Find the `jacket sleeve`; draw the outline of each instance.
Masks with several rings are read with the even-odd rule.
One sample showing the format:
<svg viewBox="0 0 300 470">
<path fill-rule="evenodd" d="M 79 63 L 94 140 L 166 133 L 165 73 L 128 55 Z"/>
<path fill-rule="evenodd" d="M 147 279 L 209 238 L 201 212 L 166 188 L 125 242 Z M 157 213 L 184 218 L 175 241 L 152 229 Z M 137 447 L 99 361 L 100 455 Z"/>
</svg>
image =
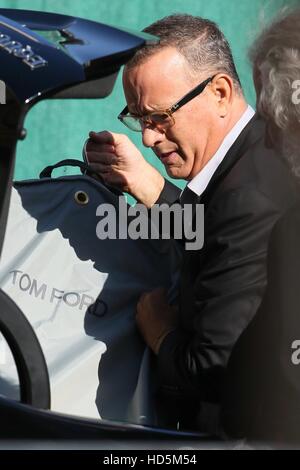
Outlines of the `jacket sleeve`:
<svg viewBox="0 0 300 470">
<path fill-rule="evenodd" d="M 179 188 L 175 185 L 166 179 L 165 178 L 165 183 L 162 191 L 157 201 L 156 200 L 156 204 L 165 204 L 163 203 L 170 205 L 174 203 L 179 201 L 179 199 L 181 192 L 180 188 Z"/>
<path fill-rule="evenodd" d="M 280 215 L 280 211 L 269 198 L 255 188 L 245 187 L 223 193 L 213 201 L 206 214 L 204 247 L 198 252 L 189 252 L 186 256 L 186 264 L 183 268 L 183 274 L 181 312 L 181 325 L 164 339 L 158 354 L 158 364 L 160 379 L 163 390 L 187 397 L 189 395 L 200 400 L 219 401 L 224 378 L 224 372 L 233 346 L 241 333 L 253 317 L 261 300 L 266 282 L 266 254 L 268 241 L 272 227 Z M 187 289 L 191 294 L 187 300 L 185 295 Z"/>
</svg>

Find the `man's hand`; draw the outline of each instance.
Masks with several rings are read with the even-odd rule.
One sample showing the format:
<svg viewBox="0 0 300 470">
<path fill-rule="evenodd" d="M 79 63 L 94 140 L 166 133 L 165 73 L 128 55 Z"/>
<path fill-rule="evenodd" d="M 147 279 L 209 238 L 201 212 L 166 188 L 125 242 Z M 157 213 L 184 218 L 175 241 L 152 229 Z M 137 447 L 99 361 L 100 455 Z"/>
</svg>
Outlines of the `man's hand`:
<svg viewBox="0 0 300 470">
<path fill-rule="evenodd" d="M 169 332 L 176 328 L 178 315 L 177 308 L 169 305 L 167 301 L 166 292 L 165 288 L 158 288 L 151 292 L 142 294 L 137 305 L 137 309 L 136 320 L 139 330 L 148 346 L 152 349 L 155 354 L 158 354 L 160 346 L 163 340 Z"/>
<path fill-rule="evenodd" d="M 93 171 L 98 174 L 105 183 L 127 192 L 133 196 L 140 202 L 144 204 L 149 208 L 156 202 L 164 186 L 164 179 L 157 170 L 148 163 L 137 148 L 126 135 L 104 131 L 98 133 L 90 132 L 86 149 L 88 162 Z"/>
</svg>

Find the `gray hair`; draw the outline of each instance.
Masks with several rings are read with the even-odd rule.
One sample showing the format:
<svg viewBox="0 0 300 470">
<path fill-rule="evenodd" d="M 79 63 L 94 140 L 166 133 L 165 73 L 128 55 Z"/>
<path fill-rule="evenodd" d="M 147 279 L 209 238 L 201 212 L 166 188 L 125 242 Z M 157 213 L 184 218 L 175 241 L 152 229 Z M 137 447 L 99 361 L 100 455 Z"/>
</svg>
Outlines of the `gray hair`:
<svg viewBox="0 0 300 470">
<path fill-rule="evenodd" d="M 261 84 L 262 88 L 257 99 L 257 111 L 273 123 L 278 129 L 282 150 L 290 162 L 293 171 L 300 177 L 300 100 L 295 100 L 295 86 L 300 78 L 300 8 L 295 10 L 281 13 L 260 35 L 254 43 L 249 54 L 255 71 L 260 73 Z"/>
<path fill-rule="evenodd" d="M 126 67 L 130 68 L 145 62 L 149 57 L 165 47 L 174 47 L 183 55 L 192 72 L 198 74 L 204 71 L 210 74 L 214 74 L 220 72 L 227 73 L 232 79 L 235 87 L 241 92 L 241 86 L 229 45 L 225 37 L 216 24 L 209 20 L 196 16 L 185 14 L 174 14 L 163 18 L 155 22 L 142 31 L 159 37 L 161 42 L 149 45 L 136 52 L 135 56 L 127 63 Z"/>
</svg>

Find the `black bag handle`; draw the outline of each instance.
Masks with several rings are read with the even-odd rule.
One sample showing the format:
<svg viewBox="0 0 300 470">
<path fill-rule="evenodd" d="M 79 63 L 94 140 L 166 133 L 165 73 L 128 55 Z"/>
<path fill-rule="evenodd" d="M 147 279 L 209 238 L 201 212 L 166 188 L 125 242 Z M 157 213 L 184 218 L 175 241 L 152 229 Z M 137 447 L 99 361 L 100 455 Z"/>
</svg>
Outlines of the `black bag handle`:
<svg viewBox="0 0 300 470">
<path fill-rule="evenodd" d="M 40 179 L 47 178 L 51 178 L 53 170 L 60 167 L 65 166 L 79 167 L 82 173 L 92 177 L 94 175 L 95 177 L 95 172 L 91 170 L 91 169 L 87 163 L 80 160 L 72 159 L 66 159 L 54 164 L 50 165 L 43 169 L 39 175 Z M 105 183 L 99 178 L 104 186 L 111 192 L 118 196 L 122 196 L 123 192 L 116 188 Z"/>
<path fill-rule="evenodd" d="M 41 179 L 44 178 L 50 178 L 52 175 L 53 170 L 60 167 L 65 166 L 79 167 L 83 174 L 84 173 L 90 172 L 90 170 L 88 164 L 82 161 L 74 159 L 65 159 L 55 164 L 47 166 L 47 167 L 42 170 L 39 176 Z"/>
</svg>

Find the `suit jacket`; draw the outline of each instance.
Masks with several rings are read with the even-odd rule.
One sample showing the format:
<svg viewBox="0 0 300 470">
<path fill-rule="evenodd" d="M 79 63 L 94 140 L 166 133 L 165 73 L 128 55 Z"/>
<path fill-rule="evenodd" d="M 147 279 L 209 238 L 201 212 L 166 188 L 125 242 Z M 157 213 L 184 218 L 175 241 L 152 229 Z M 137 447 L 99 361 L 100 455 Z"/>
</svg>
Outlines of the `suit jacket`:
<svg viewBox="0 0 300 470">
<path fill-rule="evenodd" d="M 282 443 L 300 443 L 300 323 L 299 319 L 300 303 L 299 275 L 300 271 L 300 204 L 292 209 L 276 223 L 271 235 L 268 256 L 268 283 L 260 308 L 251 323 L 241 335 L 234 348 L 229 362 L 223 407 L 223 424 L 227 433 L 234 437 L 246 437 L 255 439 L 276 440 Z"/>
<path fill-rule="evenodd" d="M 161 388 L 161 400 L 165 399 L 163 407 L 173 403 L 173 410 L 169 414 L 178 414 L 174 421 L 181 420 L 184 427 L 194 428 L 200 426 L 195 420 L 199 410 L 205 415 L 205 403 L 219 403 L 223 392 L 224 374 L 231 351 L 239 336 L 252 319 L 261 301 L 266 283 L 266 253 L 271 230 L 278 218 L 296 201 L 298 196 L 295 182 L 284 160 L 274 150 L 265 147 L 265 123 L 255 115 L 239 136 L 216 171 L 204 193 L 200 197 L 196 197 L 194 202 L 204 204 L 205 213 L 204 246 L 200 251 L 185 251 L 181 272 L 180 299 L 180 324 L 162 342 L 158 355 L 158 366 Z M 178 200 L 179 190 L 167 180 L 158 202 L 171 204 Z"/>
</svg>

